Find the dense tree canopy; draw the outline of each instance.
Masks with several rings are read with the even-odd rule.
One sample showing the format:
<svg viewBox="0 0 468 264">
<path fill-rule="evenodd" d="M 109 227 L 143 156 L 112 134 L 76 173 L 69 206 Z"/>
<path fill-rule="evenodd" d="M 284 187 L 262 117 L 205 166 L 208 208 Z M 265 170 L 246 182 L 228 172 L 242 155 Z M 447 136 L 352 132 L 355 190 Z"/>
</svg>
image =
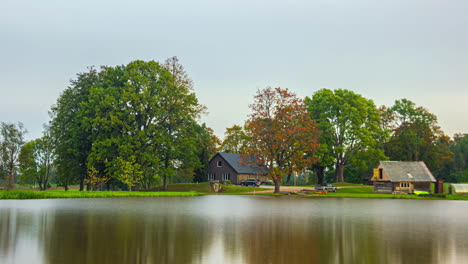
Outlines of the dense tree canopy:
<svg viewBox="0 0 468 264">
<path fill-rule="evenodd" d="M 24 143 L 24 136 L 26 131 L 21 123 L 15 124 L 10 124 L 2 122 L 1 124 L 0 131 L 0 172 L 6 176 L 8 180 L 8 187 L 11 188 L 15 183 L 15 176 L 17 172 L 18 161 L 18 157 L 20 153 L 22 147 Z"/>
<path fill-rule="evenodd" d="M 57 173 L 57 182 L 67 190 L 69 185 L 80 182 L 80 191 L 84 189 L 85 180 L 87 173 L 87 168 L 86 163 L 92 147 L 91 131 L 85 127 L 85 121 L 91 118 L 91 114 L 83 109 L 83 104 L 88 101 L 91 88 L 100 82 L 101 77 L 97 70 L 89 67 L 88 72 L 77 74 L 76 80 L 71 80 L 70 86 L 64 90 L 51 110 L 50 115 L 52 119 L 51 124 L 51 134 L 55 141 L 55 152 L 57 156 L 55 162 Z"/>
<path fill-rule="evenodd" d="M 445 180 L 452 182 L 468 182 L 468 134 L 455 134 L 453 139 L 450 143 L 449 147 L 453 155 L 453 161 L 449 163 L 441 170 L 441 174 Z"/>
<path fill-rule="evenodd" d="M 163 178 L 163 185 L 166 189 L 168 179 L 173 176 L 178 169 L 184 167 L 185 163 L 200 166 L 196 161 L 197 152 L 196 121 L 203 109 L 191 89 L 191 83 L 176 58 L 172 58 L 165 63 L 177 76 L 155 61 L 135 61 L 125 65 L 110 67 L 102 67 L 99 72 L 91 68 L 87 73 L 79 74 L 77 80 L 62 94 L 52 112 L 53 119 L 52 124 L 53 133 L 57 139 L 58 170 L 62 184 L 67 185 L 78 178 L 83 181 L 84 177 L 95 187 L 114 179 L 126 184 L 130 189 L 137 185 L 145 189 L 159 184 L 159 178 Z M 77 175 L 69 176 L 65 175 L 68 170 L 74 170 Z"/>
<path fill-rule="evenodd" d="M 385 152 L 388 157 L 393 160 L 412 161 L 424 161 L 435 176 L 439 176 L 440 170 L 453 160 L 452 153 L 449 147 L 450 138 L 444 134 L 438 125 L 436 116 L 422 107 L 418 107 L 412 102 L 406 99 L 396 100 L 394 105 L 382 112 L 386 121 L 384 125 L 392 131 L 390 139 L 385 145 Z"/>
<path fill-rule="evenodd" d="M 40 190 L 46 190 L 49 184 L 51 172 L 53 168 L 55 157 L 54 144 L 54 140 L 51 136 L 49 127 L 45 127 L 44 133 L 41 138 L 26 143 L 22 148 L 19 156 L 20 178 L 22 182 L 29 182 L 38 183 Z"/>
<path fill-rule="evenodd" d="M 237 153 L 242 153 L 247 144 L 247 136 L 244 130 L 241 126 L 237 125 L 233 125 L 232 127 L 226 128 L 226 130 L 224 134 L 224 139 L 222 143 L 222 149 L 224 152 Z"/>
<path fill-rule="evenodd" d="M 350 163 L 353 158 L 364 153 L 372 153 L 373 156 L 379 156 L 383 158 L 383 151 L 379 147 L 379 142 L 382 142 L 386 136 L 386 131 L 381 129 L 379 112 L 373 102 L 351 91 L 343 89 L 333 90 L 325 89 L 321 89 L 305 99 L 308 111 L 313 121 L 317 123 L 319 130 L 323 133 L 319 141 L 324 145 L 319 152 L 319 157 L 322 161 L 324 166 L 328 165 L 332 158 L 335 164 L 335 182 L 344 182 L 344 170 Z"/>
<path fill-rule="evenodd" d="M 302 100 L 297 97 L 287 89 L 275 88 L 269 87 L 258 91 L 254 98 L 254 103 L 250 106 L 252 113 L 246 123 L 246 131 L 249 141 L 246 147 L 243 157 L 247 164 L 252 163 L 258 165 L 264 166 L 268 169 L 269 177 L 275 182 L 275 193 L 279 193 L 281 181 L 284 175 L 289 173 L 301 171 L 315 161 L 314 157 L 306 154 L 312 153 L 318 148 L 318 132 L 316 126 L 312 121 L 306 110 Z"/>
</svg>

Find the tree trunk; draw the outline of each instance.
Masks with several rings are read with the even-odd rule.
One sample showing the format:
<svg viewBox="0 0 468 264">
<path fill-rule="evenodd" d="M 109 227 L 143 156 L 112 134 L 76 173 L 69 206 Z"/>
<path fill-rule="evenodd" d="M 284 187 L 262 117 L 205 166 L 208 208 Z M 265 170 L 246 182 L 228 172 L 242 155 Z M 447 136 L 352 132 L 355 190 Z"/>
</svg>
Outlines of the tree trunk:
<svg viewBox="0 0 468 264">
<path fill-rule="evenodd" d="M 274 179 L 275 188 L 274 193 L 280 194 L 278 193 L 280 193 L 280 180 L 276 180 Z"/>
<path fill-rule="evenodd" d="M 9 172 L 8 176 L 9 180 L 8 188 L 13 188 L 14 186 L 15 181 L 14 177 L 14 173 L 13 171 L 14 167 L 13 162 L 10 162 L 9 167 Z"/>
<path fill-rule="evenodd" d="M 164 175 L 163 178 L 163 190 L 166 191 L 167 189 L 167 175 Z"/>
<path fill-rule="evenodd" d="M 336 165 L 335 178 L 335 182 L 339 183 L 344 182 L 344 165 L 337 162 Z"/>
<path fill-rule="evenodd" d="M 166 171 L 164 176 L 163 177 L 163 190 L 165 190 L 166 192 L 167 188 L 167 173 L 169 166 L 169 159 L 170 158 L 166 157 L 165 162 L 165 167 Z"/>
<path fill-rule="evenodd" d="M 68 191 L 69 189 L 68 184 L 65 184 L 64 187 L 65 191 Z"/>
<path fill-rule="evenodd" d="M 315 169 L 315 170 L 317 177 L 317 184 L 319 185 L 323 185 L 324 183 L 324 175 L 325 167 L 321 166 L 317 166 Z"/>
<path fill-rule="evenodd" d="M 80 176 L 80 191 L 83 191 L 84 189 L 84 181 L 85 179 L 83 175 L 81 178 Z"/>
</svg>

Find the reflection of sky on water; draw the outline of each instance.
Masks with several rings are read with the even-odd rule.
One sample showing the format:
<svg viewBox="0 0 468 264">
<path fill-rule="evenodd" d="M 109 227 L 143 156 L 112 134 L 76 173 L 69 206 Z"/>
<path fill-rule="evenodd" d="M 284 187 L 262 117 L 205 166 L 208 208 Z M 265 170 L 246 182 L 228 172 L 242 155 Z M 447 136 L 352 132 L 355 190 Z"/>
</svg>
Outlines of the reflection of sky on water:
<svg viewBox="0 0 468 264">
<path fill-rule="evenodd" d="M 0 263 L 71 263 L 251 263 L 463 263 L 468 261 L 468 217 L 467 203 L 462 201 L 423 201 L 360 199 L 310 199 L 286 197 L 216 196 L 159 198 L 79 199 L 56 200 L 0 201 Z"/>
</svg>

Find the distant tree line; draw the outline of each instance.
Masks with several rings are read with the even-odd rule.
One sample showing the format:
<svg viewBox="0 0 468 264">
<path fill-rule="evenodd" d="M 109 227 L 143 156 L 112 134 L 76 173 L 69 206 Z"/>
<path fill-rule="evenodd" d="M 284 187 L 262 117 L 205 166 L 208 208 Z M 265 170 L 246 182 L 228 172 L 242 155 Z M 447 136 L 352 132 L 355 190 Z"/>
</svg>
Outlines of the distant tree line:
<svg viewBox="0 0 468 264">
<path fill-rule="evenodd" d="M 154 61 L 136 61 L 114 67 L 103 66 L 98 69 L 92 67 L 76 76 L 62 93 L 50 111 L 51 121 L 45 126 L 42 137 L 28 142 L 24 139 L 26 131 L 21 123 L 15 124 L 1 123 L 0 144 L 0 176 L 10 188 L 17 182 L 38 185 L 41 190 L 47 189 L 52 178 L 56 184 L 68 190 L 70 185 L 79 184 L 81 190 L 91 190 L 116 188 L 132 190 L 157 188 L 166 189 L 169 182 L 206 182 L 208 162 L 218 150 L 242 154 L 246 163 L 265 166 L 279 193 L 281 183 L 289 183 L 293 175 L 312 174 L 317 183 L 332 182 L 361 182 L 364 175 L 369 175 L 381 160 L 424 161 L 437 178 L 452 182 L 468 182 L 468 134 L 458 134 L 452 139 L 443 133 L 434 114 L 406 99 L 396 100 L 394 105 L 377 107 L 373 101 L 346 89 L 320 89 L 303 100 L 287 89 L 269 87 L 257 91 L 250 106 L 251 114 L 242 126 L 237 125 L 227 128 L 222 142 L 214 135 L 213 130 L 199 121 L 206 108 L 198 102 L 192 81 L 175 56 L 162 63 Z"/>
</svg>

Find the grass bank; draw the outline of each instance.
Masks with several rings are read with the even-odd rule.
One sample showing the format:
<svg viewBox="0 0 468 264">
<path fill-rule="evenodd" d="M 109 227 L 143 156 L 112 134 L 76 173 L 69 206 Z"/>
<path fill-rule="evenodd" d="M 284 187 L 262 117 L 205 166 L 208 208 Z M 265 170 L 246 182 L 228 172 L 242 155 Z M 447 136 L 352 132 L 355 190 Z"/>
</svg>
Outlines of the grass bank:
<svg viewBox="0 0 468 264">
<path fill-rule="evenodd" d="M 191 196 L 195 196 L 200 194 L 196 192 L 139 192 L 117 191 L 82 191 L 82 192 L 73 190 L 69 191 L 41 191 L 19 190 L 6 190 L 4 191 L 0 191 L 0 199 L 52 199 L 75 198 L 101 198 L 124 197 L 170 197 Z"/>
<path fill-rule="evenodd" d="M 370 198 L 393 199 L 413 199 L 436 200 L 468 200 L 468 196 L 458 195 L 450 195 L 446 194 L 445 198 L 441 197 L 428 197 L 420 196 L 412 194 L 400 195 L 387 194 L 373 193 L 373 186 L 364 185 L 359 186 L 346 188 L 338 189 L 336 193 L 332 192 L 324 195 L 316 194 L 318 195 L 307 195 L 313 197 L 333 197 L 356 198 Z M 351 186 L 349 185 L 343 185 L 346 186 Z"/>
</svg>

